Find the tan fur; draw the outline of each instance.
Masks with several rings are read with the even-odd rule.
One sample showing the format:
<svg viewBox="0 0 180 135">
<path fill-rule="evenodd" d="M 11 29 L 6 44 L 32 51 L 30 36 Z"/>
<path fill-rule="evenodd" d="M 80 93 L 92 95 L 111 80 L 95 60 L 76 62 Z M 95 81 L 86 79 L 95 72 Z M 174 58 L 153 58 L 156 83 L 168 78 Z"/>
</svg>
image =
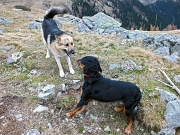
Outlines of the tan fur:
<svg viewBox="0 0 180 135">
<path fill-rule="evenodd" d="M 74 74 L 75 72 L 72 66 L 70 58 L 64 51 L 64 50 L 71 51 L 74 47 L 73 38 L 71 36 L 64 34 L 63 35 L 57 36 L 56 35 L 56 40 L 50 44 L 48 44 L 46 45 L 47 49 L 46 59 L 49 58 L 50 58 L 50 50 L 54 56 L 57 63 L 59 69 L 59 73 L 61 77 L 65 77 L 63 76 L 65 75 L 60 61 L 60 57 L 66 56 L 67 61 L 68 63 L 69 69 L 71 74 Z M 48 38 L 50 38 L 49 36 Z"/>
</svg>

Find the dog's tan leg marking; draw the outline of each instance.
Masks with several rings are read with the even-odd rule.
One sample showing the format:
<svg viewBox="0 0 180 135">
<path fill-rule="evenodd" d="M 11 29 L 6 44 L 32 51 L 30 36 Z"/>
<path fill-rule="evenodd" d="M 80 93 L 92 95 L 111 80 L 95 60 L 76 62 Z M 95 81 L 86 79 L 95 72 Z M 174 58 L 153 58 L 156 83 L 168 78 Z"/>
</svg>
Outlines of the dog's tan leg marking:
<svg viewBox="0 0 180 135">
<path fill-rule="evenodd" d="M 125 110 L 125 106 L 123 104 L 122 107 L 116 107 L 113 109 L 117 112 L 120 112 Z"/>
<path fill-rule="evenodd" d="M 66 59 L 68 63 L 69 69 L 71 74 L 74 74 L 75 72 L 72 66 L 71 61 L 69 56 L 66 56 Z"/>
<path fill-rule="evenodd" d="M 128 126 L 126 127 L 125 131 L 127 134 L 131 134 L 132 127 L 133 123 L 133 121 L 130 117 L 130 122 Z"/>
<path fill-rule="evenodd" d="M 60 77 L 64 77 L 65 75 L 60 61 L 60 58 L 55 56 L 55 59 L 59 68 L 59 73 Z"/>
<path fill-rule="evenodd" d="M 68 118 L 72 117 L 80 110 L 82 109 L 80 108 L 75 108 L 72 112 L 66 113 L 66 115 Z"/>
<path fill-rule="evenodd" d="M 88 105 L 84 105 L 81 109 L 82 110 L 77 111 L 75 114 L 75 115 L 79 114 L 85 110 L 87 106 Z"/>
</svg>

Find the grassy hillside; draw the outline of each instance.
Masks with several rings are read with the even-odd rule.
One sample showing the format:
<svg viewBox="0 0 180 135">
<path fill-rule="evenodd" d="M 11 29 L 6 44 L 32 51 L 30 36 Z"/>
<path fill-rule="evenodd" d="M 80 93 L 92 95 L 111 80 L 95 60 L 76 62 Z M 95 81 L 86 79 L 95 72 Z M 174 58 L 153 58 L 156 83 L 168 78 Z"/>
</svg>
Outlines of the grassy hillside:
<svg viewBox="0 0 180 135">
<path fill-rule="evenodd" d="M 62 83 L 69 84 L 73 80 L 80 80 L 83 84 L 83 75 L 81 70 L 77 66 L 76 61 L 84 56 L 91 55 L 96 56 L 99 60 L 103 71 L 103 75 L 108 78 L 112 78 L 116 76 L 118 80 L 129 81 L 137 84 L 143 92 L 143 96 L 137 118 L 138 122 L 133 126 L 133 135 L 150 134 L 151 129 L 157 131 L 166 124 L 163 116 L 165 109 L 165 103 L 161 102 L 159 95 L 155 89 L 157 87 L 161 88 L 176 94 L 175 91 L 163 85 L 156 80 L 160 79 L 166 82 L 166 81 L 162 74 L 159 72 L 158 68 L 163 69 L 172 80 L 175 74 L 176 75 L 180 74 L 180 65 L 170 63 L 162 59 L 162 56 L 157 55 L 148 50 L 143 46 L 141 41 L 134 41 L 121 39 L 111 35 L 104 36 L 93 34 L 79 33 L 76 26 L 74 26 L 69 22 L 61 21 L 63 25 L 61 29 L 69 32 L 73 32 L 76 53 L 72 58 L 72 63 L 76 73 L 74 75 L 68 74 L 66 78 L 60 78 L 58 72 L 58 68 L 53 56 L 49 59 L 45 59 L 46 50 L 41 39 L 41 34 L 40 30 L 29 30 L 28 23 L 44 16 L 45 11 L 38 9 L 31 9 L 31 12 L 27 11 L 23 11 L 13 12 L 11 6 L 0 6 L 0 16 L 14 21 L 14 23 L 10 25 L 0 25 L 0 28 L 5 28 L 5 33 L 0 36 L 0 46 L 13 46 L 14 49 L 7 51 L 0 50 L 0 97 L 1 97 L 0 101 L 7 99 L 8 103 L 13 104 L 11 108 L 4 109 L 4 112 L 9 111 L 6 117 L 10 118 L 5 123 L 9 126 L 0 126 L 1 131 L 8 135 L 14 129 L 14 133 L 26 133 L 29 129 L 34 128 L 38 129 L 43 134 L 55 135 L 58 134 L 75 134 L 82 133 L 85 124 L 93 127 L 91 134 L 107 134 L 105 131 L 101 130 L 95 133 L 92 131 L 99 127 L 103 130 L 108 124 L 111 130 L 110 134 L 116 135 L 119 134 L 124 134 L 124 129 L 128 122 L 125 116 L 121 113 L 114 112 L 113 109 L 118 103 L 104 103 L 94 102 L 88 106 L 86 113 L 80 114 L 84 118 L 77 117 L 67 120 L 65 116 L 65 113 L 71 110 L 77 103 L 79 99 L 79 92 L 69 87 L 63 97 L 59 98 L 53 97 L 47 101 L 42 101 L 37 98 L 39 85 L 44 86 L 47 84 L 56 84 L 56 92 L 59 92 Z M 142 70 L 135 70 L 131 72 L 124 72 L 121 68 L 112 70 L 109 70 L 109 64 L 120 64 L 122 61 L 131 59 L 138 65 L 143 67 Z M 23 52 L 24 54 L 21 60 L 13 64 L 7 64 L 6 59 L 10 54 L 18 51 Z M 32 110 L 36 108 L 37 104 L 42 103 L 49 107 L 49 111 L 33 115 Z M 22 113 L 26 119 L 21 122 L 9 123 L 18 113 Z M 65 57 L 62 61 L 65 72 L 69 72 Z M 90 118 L 90 113 L 99 118 L 96 120 Z M 50 122 L 53 126 L 52 130 L 48 129 L 47 124 Z M 37 75 L 29 75 L 33 70 L 37 70 Z M 12 102 L 10 102 L 8 98 L 12 98 Z M 77 126 L 71 126 L 73 122 Z M 4 122 L 5 121 L 0 121 L 0 125 Z M 179 87 L 180 87 L 180 84 L 175 84 Z M 51 112 L 52 108 L 55 112 Z M 116 131 L 116 129 L 120 129 L 120 131 Z"/>
</svg>

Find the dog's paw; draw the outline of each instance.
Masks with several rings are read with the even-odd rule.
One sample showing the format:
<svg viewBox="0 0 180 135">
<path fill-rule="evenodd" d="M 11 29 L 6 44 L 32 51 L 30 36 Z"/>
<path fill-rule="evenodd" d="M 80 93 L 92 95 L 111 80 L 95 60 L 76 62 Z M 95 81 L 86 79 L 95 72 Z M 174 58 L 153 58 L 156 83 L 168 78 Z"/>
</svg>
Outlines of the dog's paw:
<svg viewBox="0 0 180 135">
<path fill-rule="evenodd" d="M 126 126 L 125 133 L 130 134 L 131 134 L 131 128 L 128 126 L 127 128 Z"/>
<path fill-rule="evenodd" d="M 60 71 L 59 75 L 60 73 L 60 77 L 64 77 L 65 75 L 63 71 Z"/>
<path fill-rule="evenodd" d="M 71 117 L 71 113 L 66 113 L 66 115 L 69 119 Z"/>
<path fill-rule="evenodd" d="M 70 69 L 70 73 L 73 74 L 76 72 L 72 69 Z"/>
</svg>

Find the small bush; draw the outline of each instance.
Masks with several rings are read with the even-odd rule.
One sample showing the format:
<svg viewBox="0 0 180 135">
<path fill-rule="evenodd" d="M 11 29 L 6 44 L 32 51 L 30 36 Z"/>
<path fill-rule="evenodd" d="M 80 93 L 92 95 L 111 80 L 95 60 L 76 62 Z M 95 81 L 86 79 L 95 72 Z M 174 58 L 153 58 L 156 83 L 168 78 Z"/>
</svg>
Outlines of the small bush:
<svg viewBox="0 0 180 135">
<path fill-rule="evenodd" d="M 31 11 L 31 9 L 21 5 L 15 5 L 14 8 L 19 9 L 21 9 L 25 11 Z"/>
</svg>

